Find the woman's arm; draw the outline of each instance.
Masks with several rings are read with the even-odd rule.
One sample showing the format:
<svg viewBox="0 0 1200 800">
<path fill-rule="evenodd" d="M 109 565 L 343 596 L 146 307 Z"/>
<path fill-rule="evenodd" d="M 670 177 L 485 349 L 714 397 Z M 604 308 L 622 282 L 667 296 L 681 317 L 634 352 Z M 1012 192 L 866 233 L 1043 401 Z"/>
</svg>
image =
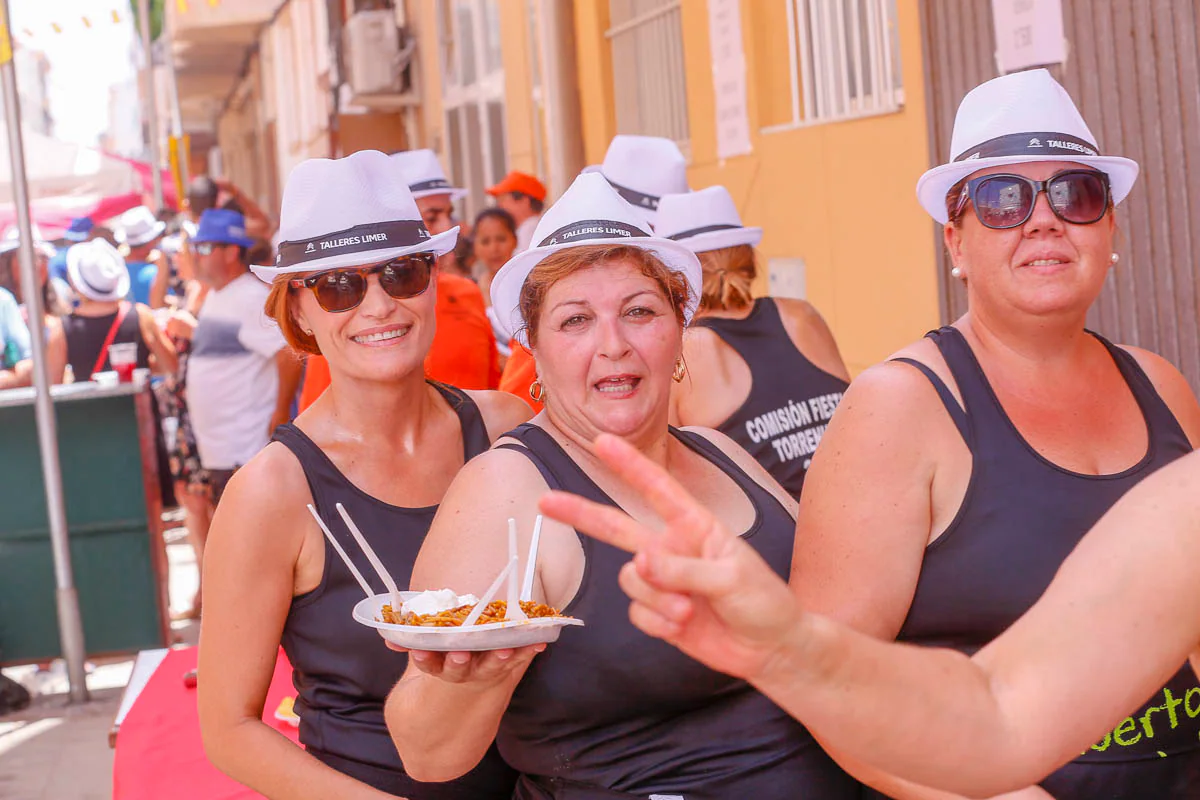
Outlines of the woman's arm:
<svg viewBox="0 0 1200 800">
<path fill-rule="evenodd" d="M 535 654 L 545 648 L 541 646 L 477 653 L 411 653 L 409 669 L 389 696 L 386 711 L 387 724 L 407 772 L 418 781 L 447 781 L 463 775 L 479 763 L 493 741 L 512 694 Z M 538 496 L 547 487 L 534 467 L 522 454 L 493 449 L 468 463 L 449 488 L 415 564 L 411 587 L 416 590 L 449 588 L 460 594 L 473 593 L 481 597 L 508 559 L 507 518 L 516 518 L 520 539 L 518 547 L 522 566 L 527 556 Z M 558 577 L 570 571 L 570 542 L 579 547 L 573 531 L 549 520 L 543 527 L 533 599 L 552 604 L 563 600 L 556 590 L 546 591 L 546 576 Z"/>
<path fill-rule="evenodd" d="M 62 384 L 68 359 L 68 349 L 63 326 L 61 318 L 51 315 L 45 315 L 45 325 L 47 332 L 47 346 L 46 355 L 49 368 L 51 384 Z"/>
<path fill-rule="evenodd" d="M 234 779 L 271 798 L 294 800 L 323 800 L 330 797 L 381 800 L 387 796 L 329 768 L 262 721 L 265 699 L 275 667 L 280 639 L 295 589 L 295 567 L 305 553 L 306 542 L 323 542 L 304 506 L 311 501 L 300 464 L 282 445 L 272 444 L 240 470 L 231 481 L 213 520 L 206 545 L 203 582 L 205 603 L 199 655 L 199 712 L 204 748 L 213 764 Z"/>
<path fill-rule="evenodd" d="M 178 370 L 178 356 L 174 346 L 164 330 L 159 327 L 151 310 L 146 306 L 139 304 L 135 306 L 142 336 L 154 360 L 154 372 L 161 374 L 172 374 Z"/>
<path fill-rule="evenodd" d="M 1184 376 L 1176 367 L 1164 358 L 1150 351 L 1130 346 L 1121 347 L 1130 353 L 1146 373 L 1154 387 L 1184 430 L 1193 448 L 1200 448 L 1200 404 Z"/>
<path fill-rule="evenodd" d="M 814 306 L 804 300 L 784 298 L 774 298 L 786 328 L 793 341 L 809 360 L 821 369 L 848 382 L 851 378 L 832 332 L 823 318 Z"/>
<path fill-rule="evenodd" d="M 1045 595 L 1025 616 L 971 659 L 957 652 L 882 642 L 823 617 L 805 613 L 788 590 L 746 544 L 726 530 L 662 470 L 615 437 L 599 437 L 595 451 L 612 470 L 654 504 L 667 526 L 655 533 L 619 512 L 561 492 L 548 495 L 539 503 L 546 514 L 638 555 L 621 573 L 621 585 L 634 600 L 629 616 L 646 633 L 665 639 L 710 667 L 744 678 L 837 749 L 906 780 L 976 797 L 1028 786 L 1082 751 L 1165 681 L 1200 641 L 1200 592 L 1195 568 L 1200 556 L 1200 455 L 1190 455 L 1150 476 L 1124 496 L 1094 527 L 1063 565 Z"/>
<path fill-rule="evenodd" d="M 156 266 L 156 272 L 150 288 L 149 297 L 149 306 L 152 310 L 165 307 L 170 280 L 170 262 L 161 250 L 156 249 L 151 252 L 148 260 Z"/>
</svg>

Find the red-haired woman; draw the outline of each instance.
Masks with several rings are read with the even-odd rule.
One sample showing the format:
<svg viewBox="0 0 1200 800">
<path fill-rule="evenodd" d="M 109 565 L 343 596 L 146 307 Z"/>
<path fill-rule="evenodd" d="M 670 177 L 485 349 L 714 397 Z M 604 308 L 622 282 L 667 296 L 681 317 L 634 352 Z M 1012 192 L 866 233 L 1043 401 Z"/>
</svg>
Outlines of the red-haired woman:
<svg viewBox="0 0 1200 800">
<path fill-rule="evenodd" d="M 349 614 L 362 592 L 305 507 L 311 503 L 365 575 L 372 572 L 334 508 L 342 503 L 397 579 L 404 583 L 445 490 L 467 460 L 488 448 L 495 436 L 528 418 L 528 406 L 497 392 L 467 392 L 427 381 L 422 366 L 434 335 L 436 257 L 454 246 L 457 230 L 430 237 L 396 165 L 383 154 L 368 150 L 340 160 L 313 159 L 298 166 L 289 178 L 284 196 L 280 256 L 273 267 L 254 267 L 257 276 L 273 284 L 266 305 L 294 349 L 326 357 L 331 385 L 293 424 L 278 428 L 273 442 L 234 475 L 213 521 L 206 551 L 200 665 L 200 717 L 206 749 L 215 765 L 270 798 L 376 798 L 398 795 L 417 800 L 509 798 L 513 774 L 492 752 L 469 774 L 446 786 L 425 786 L 408 777 L 383 724 L 383 699 L 405 669 L 406 657 L 386 649 L 374 631 L 353 623 Z M 261 722 L 264 700 L 281 642 L 295 670 L 302 751 Z"/>
</svg>

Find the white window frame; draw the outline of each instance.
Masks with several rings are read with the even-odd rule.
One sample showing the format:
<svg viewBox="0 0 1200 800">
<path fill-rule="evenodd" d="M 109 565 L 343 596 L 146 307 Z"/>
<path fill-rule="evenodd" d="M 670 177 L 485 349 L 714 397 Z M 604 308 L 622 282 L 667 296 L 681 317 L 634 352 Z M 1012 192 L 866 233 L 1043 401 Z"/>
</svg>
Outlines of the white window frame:
<svg viewBox="0 0 1200 800">
<path fill-rule="evenodd" d="M 898 36 L 898 12 L 896 0 L 783 0 L 787 9 L 791 103 L 791 119 L 785 123 L 761 128 L 764 134 L 823 124 L 899 112 L 904 108 L 904 92 L 900 67 Z M 864 85 L 864 75 L 870 75 L 869 87 Z"/>
<path fill-rule="evenodd" d="M 612 73 L 617 133 L 655 135 L 673 139 L 685 154 L 689 153 L 690 129 L 686 91 L 686 73 L 681 16 L 681 0 L 659 0 L 659 5 L 611 25 L 603 34 L 613 52 Z M 641 37 L 659 36 L 660 40 L 654 43 L 664 58 L 677 58 L 680 86 L 673 93 L 669 78 L 660 82 L 657 75 L 639 75 L 634 72 L 640 66 L 636 63 L 627 64 L 617 57 L 616 41 L 624 37 Z M 675 19 L 664 28 L 669 39 L 656 33 L 653 28 L 669 16 Z M 630 119 L 626 109 L 635 109 L 636 119 Z M 613 0 L 609 0 L 610 18 L 614 17 L 612 5 Z M 622 95 L 622 91 L 634 91 L 633 96 Z"/>
<path fill-rule="evenodd" d="M 498 0 L 440 0 L 437 17 L 440 65 L 442 77 L 443 103 L 443 120 L 448 133 L 443 138 L 447 162 L 452 168 L 456 157 L 461 155 L 462 175 L 452 175 L 451 181 L 459 180 L 470 193 L 464 200 L 464 214 L 473 215 L 486 206 L 484 186 L 470 185 L 470 177 L 478 171 L 489 182 L 500 178 L 507 163 L 507 141 L 504 73 L 502 64 L 487 65 L 486 4 L 499 4 Z M 476 106 L 479 122 L 479 149 L 466 146 L 461 154 L 453 153 L 449 128 L 456 124 L 458 142 L 465 144 L 471 140 L 463 112 L 453 116 L 451 112 L 471 105 Z M 487 106 L 492 103 L 499 103 L 501 110 L 501 128 L 505 142 L 498 153 L 492 146 Z M 468 46 L 472 49 L 475 61 L 475 82 L 462 84 L 464 51 Z M 462 31 L 457 7 L 461 1 L 473 6 L 471 31 Z"/>
</svg>

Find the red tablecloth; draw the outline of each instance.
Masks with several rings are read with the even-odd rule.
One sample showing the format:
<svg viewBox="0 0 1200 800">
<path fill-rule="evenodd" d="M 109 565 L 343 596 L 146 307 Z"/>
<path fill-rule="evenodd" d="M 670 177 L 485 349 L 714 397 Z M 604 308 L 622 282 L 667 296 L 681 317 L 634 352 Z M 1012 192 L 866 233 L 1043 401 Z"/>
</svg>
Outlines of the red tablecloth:
<svg viewBox="0 0 1200 800">
<path fill-rule="evenodd" d="M 181 677 L 197 665 L 197 648 L 172 650 L 156 670 L 121 724 L 117 739 L 113 773 L 113 800 L 159 800 L 170 797 L 174 800 L 242 800 L 261 796 L 222 774 L 206 758 L 201 741 L 195 688 L 186 688 Z M 297 740 L 297 729 L 274 720 L 274 713 L 282 698 L 295 695 L 291 680 L 292 667 L 280 650 L 265 707 L 264 720 L 293 740 Z"/>
</svg>

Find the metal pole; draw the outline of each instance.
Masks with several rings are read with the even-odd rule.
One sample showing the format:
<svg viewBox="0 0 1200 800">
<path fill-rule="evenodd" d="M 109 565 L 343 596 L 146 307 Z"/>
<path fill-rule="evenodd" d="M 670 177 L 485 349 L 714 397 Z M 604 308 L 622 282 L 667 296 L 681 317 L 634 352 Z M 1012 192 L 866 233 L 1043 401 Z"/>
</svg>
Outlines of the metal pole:
<svg viewBox="0 0 1200 800">
<path fill-rule="evenodd" d="M 163 188 L 161 170 L 160 139 L 158 125 L 157 102 L 153 73 L 153 55 L 150 28 L 149 0 L 138 0 L 138 12 L 141 41 L 145 61 L 143 69 L 143 88 L 145 97 L 144 116 L 147 128 L 149 157 L 152 169 L 153 188 L 156 213 L 164 207 Z"/>
<path fill-rule="evenodd" d="M 82 703 L 88 700 L 85 671 L 85 651 L 82 620 L 73 575 L 61 477 L 54 408 L 50 395 L 50 379 L 43 328 L 44 308 L 35 270 L 31 219 L 25 169 L 19 103 L 14 67 L 11 57 L 11 38 L 7 22 L 10 17 L 8 0 L 0 0 L 0 82 L 5 110 L 13 190 L 20 236 L 18 252 L 22 289 L 31 329 L 31 343 L 34 363 L 35 409 L 56 581 L 56 599 L 61 647 L 67 663 L 71 702 Z"/>
</svg>

